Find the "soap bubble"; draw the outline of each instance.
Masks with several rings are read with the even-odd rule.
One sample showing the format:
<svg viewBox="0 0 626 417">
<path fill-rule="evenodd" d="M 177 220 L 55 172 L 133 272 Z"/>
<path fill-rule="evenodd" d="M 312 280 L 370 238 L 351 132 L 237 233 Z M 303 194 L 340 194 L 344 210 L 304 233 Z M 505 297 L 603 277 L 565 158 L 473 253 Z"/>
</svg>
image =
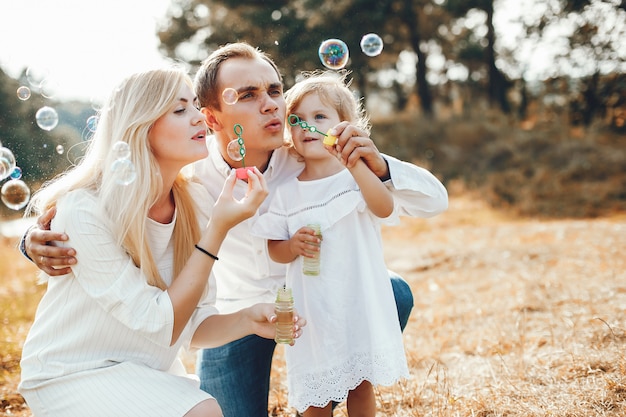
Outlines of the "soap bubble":
<svg viewBox="0 0 626 417">
<path fill-rule="evenodd" d="M 11 179 L 3 185 L 0 191 L 2 201 L 7 207 L 14 210 L 18 210 L 26 206 L 30 198 L 30 189 L 22 180 L 16 179 Z"/>
<path fill-rule="evenodd" d="M 118 159 L 112 163 L 111 170 L 115 176 L 115 180 L 117 184 L 125 186 L 130 184 L 136 179 L 137 175 L 136 170 L 132 162 L 128 159 Z"/>
<path fill-rule="evenodd" d="M 24 101 L 29 99 L 31 96 L 31 90 L 26 86 L 20 86 L 17 90 L 17 96 L 20 100 Z"/>
<path fill-rule="evenodd" d="M 20 179 L 22 176 L 22 170 L 21 168 L 16 166 L 12 173 L 10 175 L 11 178 L 14 179 Z"/>
<path fill-rule="evenodd" d="M 91 132 L 95 132 L 99 119 L 99 117 L 95 115 L 91 116 L 87 119 L 86 124 L 87 129 Z"/>
<path fill-rule="evenodd" d="M 65 150 L 63 145 L 59 144 L 60 145 L 57 145 L 55 149 L 58 154 L 61 155 L 63 154 Z"/>
<path fill-rule="evenodd" d="M 366 56 L 373 57 L 379 55 L 383 49 L 383 41 L 380 36 L 374 33 L 370 33 L 363 36 L 360 42 L 361 49 Z"/>
<path fill-rule="evenodd" d="M 113 145 L 112 150 L 114 156 L 116 160 L 123 159 L 129 159 L 131 154 L 130 148 L 128 144 L 126 142 L 122 141 L 118 141 Z"/>
<path fill-rule="evenodd" d="M 222 93 L 222 98 L 226 105 L 233 105 L 237 103 L 239 94 L 238 93 L 234 88 L 228 88 L 224 89 Z"/>
<path fill-rule="evenodd" d="M 48 78 L 42 81 L 41 86 L 41 95 L 46 98 L 53 98 L 57 95 L 60 88 L 60 84 L 56 81 L 52 79 Z"/>
<path fill-rule="evenodd" d="M 49 68 L 34 66 L 29 66 L 26 71 L 26 77 L 31 86 L 38 88 L 41 87 L 42 83 L 47 79 L 50 74 Z"/>
<path fill-rule="evenodd" d="M 2 147 L 0 149 L 0 180 L 7 178 L 14 170 L 16 166 L 16 161 L 13 153 L 8 148 Z"/>
<path fill-rule="evenodd" d="M 245 147 L 242 139 L 240 144 L 239 139 L 232 139 L 227 146 L 227 152 L 229 157 L 234 161 L 241 161 L 245 155 Z"/>
<path fill-rule="evenodd" d="M 58 115 L 55 109 L 47 106 L 44 106 L 37 111 L 36 116 L 36 120 L 39 127 L 44 130 L 49 131 L 53 129 L 57 126 L 58 122 Z"/>
<path fill-rule="evenodd" d="M 319 57 L 323 65 L 330 69 L 337 70 L 345 67 L 349 58 L 349 51 L 347 45 L 342 40 L 336 39 L 329 39 L 321 42 L 318 52 Z"/>
</svg>

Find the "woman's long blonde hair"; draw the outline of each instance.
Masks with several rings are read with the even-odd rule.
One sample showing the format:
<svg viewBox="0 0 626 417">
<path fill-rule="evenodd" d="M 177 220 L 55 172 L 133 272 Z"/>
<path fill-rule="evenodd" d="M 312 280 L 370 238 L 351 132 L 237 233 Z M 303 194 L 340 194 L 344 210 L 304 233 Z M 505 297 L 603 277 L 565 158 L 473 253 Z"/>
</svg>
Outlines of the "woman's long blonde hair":
<svg viewBox="0 0 626 417">
<path fill-rule="evenodd" d="M 39 214 L 56 205 L 58 199 L 70 191 L 78 189 L 89 189 L 96 195 L 100 203 L 101 213 L 117 241 L 128 253 L 136 266 L 141 268 L 149 284 L 165 290 L 166 285 L 159 273 L 149 247 L 146 232 L 146 222 L 148 211 L 158 198 L 163 186 L 158 165 L 149 144 L 148 133 L 155 122 L 169 110 L 179 98 L 180 88 L 185 85 L 192 86 L 192 80 L 182 68 L 173 67 L 137 73 L 124 80 L 118 88 L 113 91 L 100 114 L 98 124 L 84 157 L 79 163 L 44 186 L 34 194 L 26 210 L 27 214 Z M 172 188 L 177 211 L 174 233 L 174 278 L 181 271 L 200 236 L 200 232 L 196 214 L 196 206 L 188 190 L 189 178 L 180 172 Z M 130 149 L 130 159 L 136 170 L 137 178 L 128 185 L 120 185 L 110 168 L 117 157 L 112 150 L 114 144 L 119 141 L 127 143 Z"/>
</svg>

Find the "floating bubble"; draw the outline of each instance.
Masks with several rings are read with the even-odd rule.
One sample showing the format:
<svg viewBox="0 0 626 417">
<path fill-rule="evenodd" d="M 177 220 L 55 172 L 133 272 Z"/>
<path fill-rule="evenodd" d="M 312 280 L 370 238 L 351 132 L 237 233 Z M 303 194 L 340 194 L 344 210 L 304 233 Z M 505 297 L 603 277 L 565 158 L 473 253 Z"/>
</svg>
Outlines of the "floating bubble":
<svg viewBox="0 0 626 417">
<path fill-rule="evenodd" d="M 237 103 L 239 95 L 237 91 L 233 88 L 228 88 L 224 89 L 222 93 L 222 98 L 226 105 L 233 105 Z"/>
<path fill-rule="evenodd" d="M 337 70 L 345 67 L 349 58 L 349 50 L 346 44 L 342 40 L 336 39 L 327 39 L 321 43 L 318 52 L 319 57 L 323 65 L 330 69 Z"/>
<path fill-rule="evenodd" d="M 47 78 L 42 81 L 40 89 L 41 89 L 41 95 L 46 98 L 53 98 L 57 95 L 60 90 L 60 84 L 56 81 L 50 78 Z"/>
<path fill-rule="evenodd" d="M 245 155 L 245 147 L 239 143 L 238 139 L 233 139 L 227 146 L 227 152 L 229 157 L 234 161 L 241 161 Z"/>
<path fill-rule="evenodd" d="M 90 99 L 90 104 L 92 109 L 96 111 L 98 111 L 102 110 L 103 106 L 103 99 L 100 97 L 96 96 L 92 96 Z"/>
<path fill-rule="evenodd" d="M 373 57 L 378 55 L 382 52 L 383 48 L 383 42 L 382 38 L 378 35 L 374 33 L 370 33 L 363 36 L 360 42 L 360 46 L 363 53 L 369 57 Z"/>
<path fill-rule="evenodd" d="M 64 146 L 59 144 L 60 145 L 57 145 L 55 149 L 58 154 L 61 155 L 65 152 Z"/>
<path fill-rule="evenodd" d="M 87 119 L 86 124 L 87 129 L 91 132 L 95 132 L 99 119 L 99 117 L 95 115 L 91 116 Z"/>
<path fill-rule="evenodd" d="M 17 96 L 20 100 L 24 101 L 29 99 L 31 96 L 31 89 L 26 86 L 20 86 L 17 90 Z"/>
<path fill-rule="evenodd" d="M 4 147 L 0 147 L 0 180 L 7 178 L 14 170 L 16 166 L 16 161 L 14 155 L 12 151 Z"/>
<path fill-rule="evenodd" d="M 30 189 L 22 180 L 16 179 L 11 179 L 3 185 L 0 191 L 2 201 L 7 207 L 14 210 L 18 210 L 26 206 L 30 198 Z"/>
<path fill-rule="evenodd" d="M 130 148 L 128 144 L 122 141 L 118 141 L 113 145 L 112 150 L 114 156 L 116 160 L 123 159 L 129 159 L 131 154 Z"/>
<path fill-rule="evenodd" d="M 117 184 L 125 186 L 130 184 L 136 179 L 137 175 L 136 170 L 132 162 L 128 159 L 118 159 L 112 163 L 111 170 L 115 176 L 115 180 Z"/>
<path fill-rule="evenodd" d="M 47 106 L 44 106 L 37 111 L 36 116 L 36 120 L 39 127 L 44 130 L 49 131 L 53 129 L 57 126 L 58 122 L 58 115 L 55 109 Z"/>
<path fill-rule="evenodd" d="M 35 66 L 29 66 L 26 71 L 26 77 L 30 85 L 37 88 L 40 88 L 42 84 L 49 76 L 50 72 L 48 68 Z"/>
<path fill-rule="evenodd" d="M 22 176 L 22 170 L 21 168 L 16 166 L 12 173 L 10 175 L 11 178 L 14 179 L 20 179 Z"/>
</svg>

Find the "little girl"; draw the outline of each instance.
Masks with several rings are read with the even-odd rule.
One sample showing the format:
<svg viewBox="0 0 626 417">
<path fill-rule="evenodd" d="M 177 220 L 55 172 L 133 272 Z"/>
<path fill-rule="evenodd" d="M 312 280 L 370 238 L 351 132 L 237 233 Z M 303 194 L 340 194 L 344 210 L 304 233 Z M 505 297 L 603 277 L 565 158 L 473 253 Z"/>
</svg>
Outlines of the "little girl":
<svg viewBox="0 0 626 417">
<path fill-rule="evenodd" d="M 362 109 L 345 82 L 345 74 L 326 72 L 311 74 L 288 91 L 286 98 L 294 155 L 306 162 L 302 173 L 276 190 L 267 212 L 260 216 L 253 230 L 255 234 L 267 238 L 270 256 L 277 262 L 288 263 L 287 285 L 292 287 L 296 307 L 300 313 L 308 318 L 308 331 L 300 337 L 298 344 L 286 350 L 289 403 L 306 417 L 332 416 L 332 403 L 347 400 L 348 415 L 376 416 L 376 406 L 373 385 L 390 385 L 402 378 L 409 376 L 392 289 L 384 261 L 380 228 L 381 223 L 398 223 L 391 194 L 381 180 L 360 160 L 350 169 L 340 159 L 343 146 L 355 146 L 369 140 L 369 123 Z M 317 250 L 320 257 L 320 276 L 302 275 L 303 257 L 313 257 Z M 319 224 L 321 237 L 311 228 L 308 224 Z M 325 137 L 330 140 L 331 145 L 323 144 Z"/>
</svg>

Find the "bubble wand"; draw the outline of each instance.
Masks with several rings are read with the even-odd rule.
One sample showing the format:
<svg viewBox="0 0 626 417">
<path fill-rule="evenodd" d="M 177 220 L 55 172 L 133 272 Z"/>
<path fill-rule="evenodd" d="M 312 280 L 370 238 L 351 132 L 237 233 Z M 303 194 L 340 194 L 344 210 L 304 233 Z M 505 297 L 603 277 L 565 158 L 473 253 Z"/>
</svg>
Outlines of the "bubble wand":
<svg viewBox="0 0 626 417">
<path fill-rule="evenodd" d="M 235 161 L 242 161 L 242 167 L 236 169 L 237 178 L 243 179 L 247 179 L 247 169 L 245 163 L 245 159 L 246 151 L 243 138 L 243 126 L 237 123 L 234 126 L 233 130 L 237 138 L 228 143 L 227 149 L 228 155 Z"/>
<path fill-rule="evenodd" d="M 300 119 L 297 115 L 293 114 L 289 114 L 288 121 L 291 126 L 299 126 L 304 129 L 314 133 L 318 133 L 324 136 L 323 143 L 326 145 L 332 146 L 336 144 L 339 139 L 335 136 L 330 134 L 331 129 L 330 128 L 326 134 L 322 132 L 314 126 L 310 125 L 305 121 Z"/>
<path fill-rule="evenodd" d="M 238 149 L 239 154 L 241 157 L 242 164 L 242 168 L 245 168 L 245 156 L 246 152 L 243 137 L 242 139 L 243 129 L 242 125 L 238 124 L 235 124 L 233 129 L 235 134 L 237 137 L 237 143 L 239 146 L 239 151 Z"/>
</svg>

